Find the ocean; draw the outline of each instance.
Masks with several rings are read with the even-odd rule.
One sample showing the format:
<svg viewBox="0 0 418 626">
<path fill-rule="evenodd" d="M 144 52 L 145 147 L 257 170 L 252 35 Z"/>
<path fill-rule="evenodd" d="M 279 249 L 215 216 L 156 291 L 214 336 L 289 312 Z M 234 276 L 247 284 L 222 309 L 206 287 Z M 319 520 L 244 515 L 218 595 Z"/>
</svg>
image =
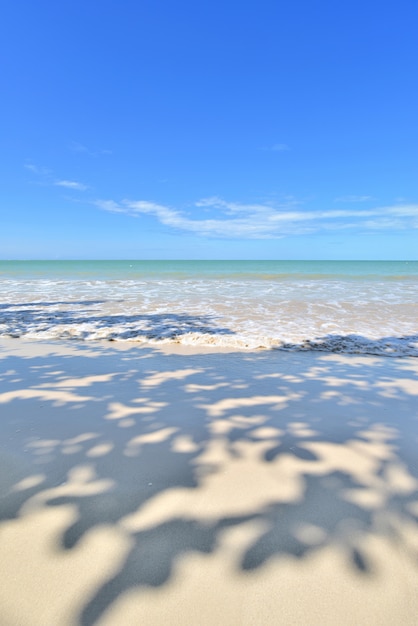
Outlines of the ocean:
<svg viewBox="0 0 418 626">
<path fill-rule="evenodd" d="M 229 348 L 238 350 L 259 349 L 308 350 L 393 356 L 418 356 L 418 261 L 119 261 L 0 261 L 0 336 L 39 339 L 107 340 L 154 343 L 176 343 Z"/>
</svg>

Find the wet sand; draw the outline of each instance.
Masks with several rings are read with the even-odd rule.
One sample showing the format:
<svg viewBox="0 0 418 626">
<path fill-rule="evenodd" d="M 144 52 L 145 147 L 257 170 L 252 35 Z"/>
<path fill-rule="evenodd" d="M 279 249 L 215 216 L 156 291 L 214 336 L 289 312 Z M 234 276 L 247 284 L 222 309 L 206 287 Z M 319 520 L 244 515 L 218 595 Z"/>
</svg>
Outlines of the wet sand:
<svg viewBox="0 0 418 626">
<path fill-rule="evenodd" d="M 0 341 L 0 625 L 10 626 L 228 625 L 416 625 L 418 610 L 418 359 L 275 351 L 235 352 L 92 342 L 35 342 L 9 339 Z"/>
</svg>

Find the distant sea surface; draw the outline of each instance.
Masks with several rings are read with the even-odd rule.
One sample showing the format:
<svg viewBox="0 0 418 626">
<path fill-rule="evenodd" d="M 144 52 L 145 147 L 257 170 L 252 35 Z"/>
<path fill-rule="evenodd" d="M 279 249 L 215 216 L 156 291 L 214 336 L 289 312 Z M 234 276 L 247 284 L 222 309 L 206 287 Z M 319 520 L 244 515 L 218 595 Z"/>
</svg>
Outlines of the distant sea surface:
<svg viewBox="0 0 418 626">
<path fill-rule="evenodd" d="M 0 336 L 54 339 L 104 340 L 218 346 L 240 350 L 255 349 L 311 350 L 394 356 L 418 356 L 418 261 L 0 261 Z"/>
</svg>

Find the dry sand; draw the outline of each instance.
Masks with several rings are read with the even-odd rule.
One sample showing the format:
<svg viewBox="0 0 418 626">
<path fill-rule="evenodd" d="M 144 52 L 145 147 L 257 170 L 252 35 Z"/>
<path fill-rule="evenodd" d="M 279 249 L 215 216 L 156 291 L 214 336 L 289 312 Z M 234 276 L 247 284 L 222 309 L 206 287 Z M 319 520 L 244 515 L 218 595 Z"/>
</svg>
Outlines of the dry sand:
<svg viewBox="0 0 418 626">
<path fill-rule="evenodd" d="M 0 342 L 0 626 L 259 625 L 417 625 L 418 618 L 418 359 L 344 356 L 318 353 L 181 351 L 113 344 L 53 343 L 7 340 Z"/>
</svg>

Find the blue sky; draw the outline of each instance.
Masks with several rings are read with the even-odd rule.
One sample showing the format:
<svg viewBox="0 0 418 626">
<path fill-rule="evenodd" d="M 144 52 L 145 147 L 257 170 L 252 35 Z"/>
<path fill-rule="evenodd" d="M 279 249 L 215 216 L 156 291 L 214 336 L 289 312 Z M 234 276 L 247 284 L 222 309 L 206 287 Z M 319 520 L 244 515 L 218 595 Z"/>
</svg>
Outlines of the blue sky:
<svg viewBox="0 0 418 626">
<path fill-rule="evenodd" d="M 418 41 L 416 35 L 418 4 L 415 0 L 334 2 L 321 0 L 278 1 L 104 0 L 18 0 L 4 4 L 0 24 L 1 74 L 1 192 L 0 259 L 108 258 L 165 259 L 418 259 Z"/>
</svg>

